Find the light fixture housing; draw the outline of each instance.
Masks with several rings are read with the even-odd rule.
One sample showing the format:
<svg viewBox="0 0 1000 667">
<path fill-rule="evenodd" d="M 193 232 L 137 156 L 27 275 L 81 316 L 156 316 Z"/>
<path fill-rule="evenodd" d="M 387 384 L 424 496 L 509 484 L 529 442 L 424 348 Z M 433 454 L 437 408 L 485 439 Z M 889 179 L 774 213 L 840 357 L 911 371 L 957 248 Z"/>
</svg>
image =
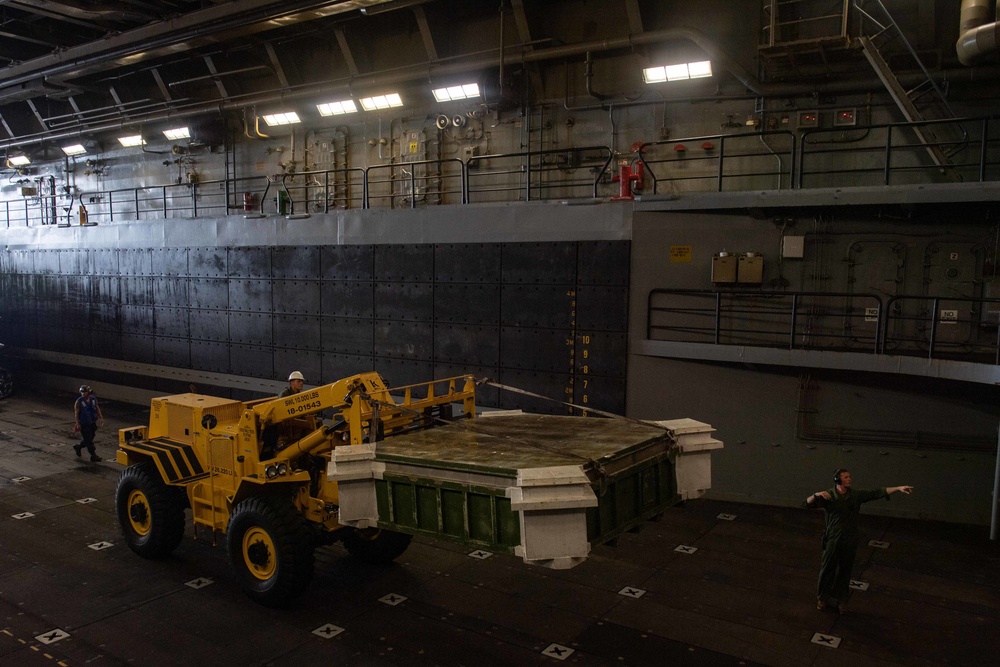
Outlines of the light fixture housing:
<svg viewBox="0 0 1000 667">
<path fill-rule="evenodd" d="M 145 144 L 144 138 L 140 135 L 131 135 L 129 136 L 118 137 L 119 143 L 124 147 L 128 147 L 141 146 Z"/>
<path fill-rule="evenodd" d="M 698 61 L 689 63 L 684 63 L 646 68 L 642 71 L 645 83 L 649 84 L 709 77 L 713 75 L 710 61 Z"/>
<path fill-rule="evenodd" d="M 480 97 L 480 92 L 478 84 L 473 83 L 458 85 L 435 89 L 432 91 L 436 101 L 441 102 L 475 98 Z"/>
<path fill-rule="evenodd" d="M 325 116 L 341 115 L 358 112 L 358 108 L 352 98 L 346 100 L 317 104 L 317 108 L 321 116 Z"/>
<path fill-rule="evenodd" d="M 23 155 L 10 156 L 12 157 L 7 158 L 7 161 L 10 165 L 19 167 L 28 165 L 31 161 L 27 156 Z"/>
<path fill-rule="evenodd" d="M 301 121 L 296 112 L 292 111 L 284 112 L 270 114 L 264 114 L 263 117 L 268 126 L 279 126 L 300 123 Z"/>
<path fill-rule="evenodd" d="M 87 149 L 83 145 L 79 144 L 70 145 L 61 147 L 61 149 L 65 155 L 70 156 L 80 155 L 87 153 Z"/>
<path fill-rule="evenodd" d="M 396 93 L 391 93 L 387 94 L 363 98 L 360 101 L 363 109 L 367 111 L 371 111 L 403 106 L 400 95 Z"/>
<path fill-rule="evenodd" d="M 170 129 L 163 131 L 164 136 L 171 141 L 190 138 L 190 132 L 188 127 L 181 127 Z"/>
</svg>

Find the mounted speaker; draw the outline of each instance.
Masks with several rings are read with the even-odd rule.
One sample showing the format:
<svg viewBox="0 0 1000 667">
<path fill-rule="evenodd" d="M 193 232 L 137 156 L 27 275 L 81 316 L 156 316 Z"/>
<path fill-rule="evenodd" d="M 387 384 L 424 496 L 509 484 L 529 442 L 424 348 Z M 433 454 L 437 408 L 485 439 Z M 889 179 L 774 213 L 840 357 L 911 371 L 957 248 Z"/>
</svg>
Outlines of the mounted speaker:
<svg viewBox="0 0 1000 667">
<path fill-rule="evenodd" d="M 436 118 L 435 124 L 438 129 L 442 130 L 448 127 L 452 120 L 446 115 L 442 114 Z"/>
<path fill-rule="evenodd" d="M 463 127 L 466 122 L 466 118 L 461 115 L 455 115 L 451 121 L 454 126 L 459 127 Z"/>
</svg>

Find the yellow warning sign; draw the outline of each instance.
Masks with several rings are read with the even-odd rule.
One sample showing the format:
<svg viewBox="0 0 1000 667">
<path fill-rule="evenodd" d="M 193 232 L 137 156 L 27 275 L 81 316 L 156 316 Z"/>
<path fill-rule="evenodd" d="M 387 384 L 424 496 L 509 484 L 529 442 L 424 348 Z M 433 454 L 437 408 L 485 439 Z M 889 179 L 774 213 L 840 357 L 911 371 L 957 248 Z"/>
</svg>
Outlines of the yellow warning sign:
<svg viewBox="0 0 1000 667">
<path fill-rule="evenodd" d="M 677 246 L 670 246 L 669 261 L 672 263 L 688 263 L 691 261 L 692 251 L 691 246 L 687 245 L 679 245 Z"/>
<path fill-rule="evenodd" d="M 412 154 L 416 154 L 418 151 L 418 142 L 413 141 L 409 143 L 409 152 Z"/>
</svg>

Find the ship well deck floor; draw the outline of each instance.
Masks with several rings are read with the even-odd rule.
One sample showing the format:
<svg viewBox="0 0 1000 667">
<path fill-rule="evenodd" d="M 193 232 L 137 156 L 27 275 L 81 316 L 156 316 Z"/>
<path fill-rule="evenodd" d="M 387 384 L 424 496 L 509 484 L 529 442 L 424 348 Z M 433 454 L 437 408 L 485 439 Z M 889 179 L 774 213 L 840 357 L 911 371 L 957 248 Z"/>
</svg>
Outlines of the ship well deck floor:
<svg viewBox="0 0 1000 667">
<path fill-rule="evenodd" d="M 1000 548 L 988 541 L 986 528 L 864 516 L 863 537 L 889 543 L 889 548 L 862 547 L 854 576 L 869 588 L 854 591 L 848 616 L 816 610 L 813 592 L 819 557 L 820 514 L 801 510 L 701 500 L 665 511 L 662 519 L 621 537 L 616 546 L 599 546 L 586 563 L 567 571 L 545 570 L 506 556 L 475 558 L 456 545 L 418 537 L 396 564 L 379 568 L 354 562 L 339 545 L 319 549 L 314 583 L 291 610 L 273 610 L 257 606 L 240 593 L 230 572 L 223 541 L 187 538 L 170 558 L 160 561 L 141 560 L 124 545 L 114 517 L 114 487 L 121 469 L 112 459 L 116 428 L 145 423 L 146 410 L 125 404 L 104 403 L 108 424 L 98 432 L 98 451 L 106 460 L 95 465 L 73 456 L 71 397 L 20 393 L 0 405 L 0 665 L 179 665 L 307 665 L 311 664 L 502 665 L 558 664 L 595 665 L 962 665 L 991 664 L 1000 649 Z M 839 639 L 838 648 L 812 643 L 817 634 L 828 637 Z M 674 551 L 679 546 L 697 547 L 693 554 Z M 327 624 L 344 629 L 335 635 Z"/>
</svg>

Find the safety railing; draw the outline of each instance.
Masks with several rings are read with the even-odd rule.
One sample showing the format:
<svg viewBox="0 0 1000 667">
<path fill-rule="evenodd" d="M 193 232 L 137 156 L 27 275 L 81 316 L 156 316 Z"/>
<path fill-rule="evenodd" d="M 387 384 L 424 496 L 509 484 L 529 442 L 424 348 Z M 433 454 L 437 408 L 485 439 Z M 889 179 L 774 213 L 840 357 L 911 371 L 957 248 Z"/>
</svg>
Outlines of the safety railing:
<svg viewBox="0 0 1000 667">
<path fill-rule="evenodd" d="M 841 292 L 791 292 L 653 289 L 647 297 L 647 340 L 766 347 L 806 350 L 846 351 L 912 356 L 1000 365 L 1000 299 L 897 295 L 885 302 L 876 294 Z"/>
<path fill-rule="evenodd" d="M 667 181 L 673 191 L 739 191 L 753 189 L 789 189 L 793 187 L 794 180 L 796 137 L 787 130 L 732 134 L 719 134 L 642 143 L 635 150 L 651 183 L 651 187 L 643 187 L 643 193 L 660 194 L 660 181 Z"/>
<path fill-rule="evenodd" d="M 954 182 L 983 182 L 1000 180 L 1000 116 L 849 127 L 839 127 L 807 130 L 800 136 L 797 187 L 804 189 L 814 187 L 846 187 Z M 922 128 L 936 130 L 936 136 L 953 136 L 958 138 L 948 141 L 935 141 L 927 145 L 914 131 Z M 943 166 L 936 165 L 928 156 L 928 146 L 939 149 L 950 161 Z M 942 132 L 950 127 L 955 132 Z"/>
<path fill-rule="evenodd" d="M 67 196 L 45 195 L 0 201 L 0 224 L 6 227 L 82 223 L 78 205 L 85 206 L 89 222 L 114 222 L 135 219 L 253 214 L 327 213 L 331 210 L 375 207 L 414 208 L 419 206 L 562 199 L 609 198 L 620 191 L 612 166 L 616 158 L 643 167 L 643 186 L 632 189 L 635 194 L 653 195 L 676 191 L 727 192 L 770 189 L 965 182 L 1000 181 L 1000 115 L 981 118 L 806 130 L 798 137 L 784 130 L 682 138 L 638 144 L 632 154 L 618 155 L 605 146 L 560 149 L 396 163 L 359 168 L 289 173 L 276 179 L 260 176 L 84 192 L 72 201 Z M 962 142 L 939 142 L 938 146 L 951 162 L 943 167 L 933 163 L 913 127 L 960 123 L 969 135 Z"/>
<path fill-rule="evenodd" d="M 464 162 L 457 158 L 432 160 L 404 161 L 390 164 L 369 166 L 365 171 L 364 208 L 371 208 L 374 201 L 376 207 L 395 208 L 415 208 L 420 204 L 466 204 Z"/>
<path fill-rule="evenodd" d="M 612 150 L 604 145 L 591 147 L 556 149 L 469 157 L 466 167 L 466 202 L 485 202 L 519 200 L 524 201 L 571 198 L 598 198 L 601 182 L 610 182 L 609 169 L 614 158 Z"/>
<path fill-rule="evenodd" d="M 882 301 L 876 294 L 833 292 L 728 291 L 708 290 L 653 289 L 647 297 L 647 339 L 727 345 L 747 345 L 793 349 L 844 349 L 878 351 L 880 340 Z"/>
</svg>

